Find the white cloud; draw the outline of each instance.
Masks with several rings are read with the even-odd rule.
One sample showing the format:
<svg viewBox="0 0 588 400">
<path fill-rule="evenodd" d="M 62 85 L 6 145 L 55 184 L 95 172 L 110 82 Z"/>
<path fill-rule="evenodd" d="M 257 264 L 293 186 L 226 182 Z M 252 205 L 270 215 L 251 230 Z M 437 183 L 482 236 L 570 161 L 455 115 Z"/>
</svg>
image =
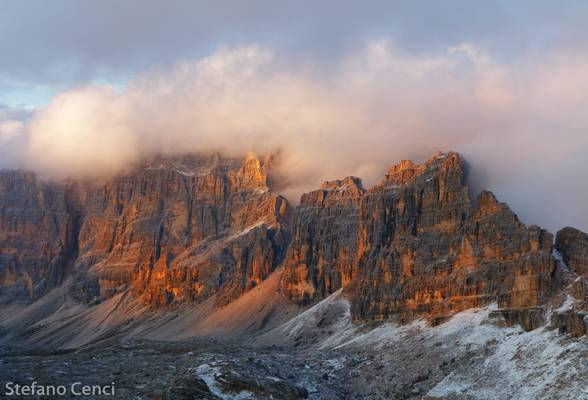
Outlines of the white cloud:
<svg viewBox="0 0 588 400">
<path fill-rule="evenodd" d="M 147 72 L 133 79 L 122 91 L 105 84 L 76 88 L 56 96 L 47 107 L 36 112 L 27 128 L 28 142 L 22 152 L 26 165 L 51 176 L 113 174 L 141 157 L 159 152 L 218 151 L 234 153 L 282 151 L 281 173 L 289 179 L 284 192 L 294 197 L 302 191 L 318 187 L 320 181 L 353 174 L 363 177 L 369 185 L 380 179 L 389 165 L 403 158 L 423 158 L 440 148 L 462 151 L 488 179 L 485 183 L 522 214 L 524 220 L 554 227 L 570 222 L 588 229 L 588 218 L 584 210 L 588 194 L 578 174 L 588 166 L 583 149 L 588 148 L 588 116 L 584 110 L 588 97 L 588 55 L 584 54 L 547 54 L 504 63 L 493 59 L 489 53 L 468 42 L 442 52 L 417 55 L 401 52 L 388 41 L 371 41 L 363 48 L 329 63 L 289 57 L 260 46 L 223 48 L 200 61 L 179 63 L 171 69 Z M 557 206 L 565 212 L 552 213 Z"/>
</svg>

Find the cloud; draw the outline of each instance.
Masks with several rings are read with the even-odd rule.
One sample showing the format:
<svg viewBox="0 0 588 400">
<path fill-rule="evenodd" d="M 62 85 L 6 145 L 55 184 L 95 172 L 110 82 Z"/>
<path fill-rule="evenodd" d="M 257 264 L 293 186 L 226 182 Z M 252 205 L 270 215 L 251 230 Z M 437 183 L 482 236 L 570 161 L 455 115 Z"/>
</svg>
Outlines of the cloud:
<svg viewBox="0 0 588 400">
<path fill-rule="evenodd" d="M 24 128 L 24 123 L 20 121 L 14 120 L 5 120 L 0 122 L 0 142 L 7 142 L 23 134 Z"/>
<path fill-rule="evenodd" d="M 138 131 L 133 132 L 130 120 L 134 111 L 129 108 L 131 104 L 126 96 L 118 94 L 113 87 L 106 85 L 81 88 L 60 94 L 53 99 L 47 107 L 37 112 L 29 124 L 29 142 L 24 154 L 27 165 L 45 175 L 62 178 L 72 175 L 83 176 L 95 176 L 112 174 L 120 171 L 137 157 L 137 142 L 141 140 Z"/>
<path fill-rule="evenodd" d="M 33 0 L 4 2 L 0 16 L 0 48 L 4 51 L 0 61 L 0 93 L 15 89 L 11 84 L 18 82 L 31 88 L 49 84 L 52 88 L 99 79 L 125 79 L 146 68 L 202 55 L 218 45 L 248 42 L 275 45 L 293 52 L 327 58 L 346 51 L 350 46 L 363 38 L 379 35 L 391 38 L 404 50 L 430 51 L 464 41 L 481 44 L 506 57 L 527 50 L 542 52 L 550 49 L 573 46 L 585 47 L 588 42 L 588 9 L 584 0 L 555 1 L 535 0 L 473 2 L 469 0 L 436 1 L 366 0 L 360 2 L 351 0 L 295 1 L 251 0 L 245 3 L 232 0 L 170 0 L 165 2 L 149 0 L 104 0 L 89 3 L 72 0 L 54 0 L 46 3 Z"/>
<path fill-rule="evenodd" d="M 554 229 L 570 223 L 588 231 L 588 215 L 585 211 L 588 189 L 580 183 L 588 165 L 583 148 L 588 148 L 588 117 L 584 110 L 588 95 L 588 57 L 581 53 L 556 52 L 503 62 L 495 59 L 485 50 L 467 41 L 442 51 L 415 54 L 403 51 L 387 40 L 376 40 L 329 61 L 282 53 L 263 46 L 224 47 L 198 61 L 177 63 L 174 67 L 148 71 L 137 76 L 122 89 L 109 85 L 90 85 L 65 91 L 35 113 L 27 125 L 18 162 L 56 179 L 74 174 L 92 176 L 116 173 L 142 157 L 158 153 L 219 151 L 232 154 L 280 151 L 281 161 L 278 172 L 283 192 L 291 198 L 318 186 L 321 181 L 349 175 L 362 176 L 368 185 L 378 182 L 391 164 L 406 157 L 421 160 L 440 148 L 461 151 L 474 167 L 473 176 L 486 178 L 474 184 L 490 188 L 517 210 L 525 222 L 542 224 Z"/>
<path fill-rule="evenodd" d="M 12 168 L 20 166 L 23 159 L 27 139 L 26 126 L 26 122 L 32 116 L 32 111 L 28 109 L 20 107 L 12 107 L 0 104 L 0 168 Z"/>
</svg>

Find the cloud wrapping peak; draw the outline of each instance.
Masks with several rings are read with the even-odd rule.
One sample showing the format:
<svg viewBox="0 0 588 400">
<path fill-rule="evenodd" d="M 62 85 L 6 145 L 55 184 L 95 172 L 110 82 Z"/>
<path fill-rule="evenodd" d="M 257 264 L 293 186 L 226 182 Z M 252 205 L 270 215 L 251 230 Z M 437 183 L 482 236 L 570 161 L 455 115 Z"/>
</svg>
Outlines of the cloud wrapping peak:
<svg viewBox="0 0 588 400">
<path fill-rule="evenodd" d="M 453 149 L 463 153 L 486 180 L 478 183 L 493 189 L 528 221 L 555 227 L 570 223 L 588 229 L 588 214 L 583 210 L 588 198 L 588 189 L 578 186 L 579 173 L 588 166 L 582 150 L 588 147 L 588 116 L 584 110 L 588 97 L 588 56 L 558 53 L 503 64 L 469 42 L 439 53 L 419 55 L 403 53 L 386 41 L 372 41 L 359 50 L 327 63 L 290 57 L 259 46 L 223 48 L 197 62 L 181 62 L 171 69 L 148 72 L 129 82 L 122 90 L 106 84 L 81 87 L 59 94 L 44 108 L 36 112 L 26 127 L 17 127 L 10 121 L 0 124 L 0 139 L 21 132 L 21 163 L 55 179 L 75 175 L 93 176 L 116 173 L 138 159 L 157 153 L 220 151 L 234 153 L 281 151 L 280 174 L 289 180 L 284 192 L 291 197 L 318 186 L 321 181 L 353 174 L 362 177 L 368 185 L 379 180 L 388 166 L 402 158 L 422 159 L 438 149 Z M 556 217 L 552 209 L 561 208 Z"/>
</svg>

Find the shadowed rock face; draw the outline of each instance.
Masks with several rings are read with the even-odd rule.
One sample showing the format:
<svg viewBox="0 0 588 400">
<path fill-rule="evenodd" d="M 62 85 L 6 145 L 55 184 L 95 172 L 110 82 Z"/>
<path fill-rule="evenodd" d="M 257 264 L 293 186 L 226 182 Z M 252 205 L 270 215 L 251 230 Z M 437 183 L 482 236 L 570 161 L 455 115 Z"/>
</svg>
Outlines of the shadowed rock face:
<svg viewBox="0 0 588 400">
<path fill-rule="evenodd" d="M 564 333 L 573 336 L 580 336 L 588 334 L 588 234 L 567 226 L 556 234 L 555 248 L 559 253 L 568 270 L 565 284 L 566 290 L 566 299 L 562 306 L 554 311 L 551 316 L 551 325 L 559 330 L 560 333 Z"/>
<path fill-rule="evenodd" d="M 12 302 L 39 296 L 45 293 L 47 289 L 60 283 L 65 273 L 68 253 L 74 247 L 70 239 L 73 228 L 73 217 L 68 211 L 68 195 L 66 186 L 50 185 L 39 182 L 33 174 L 19 171 L 0 173 L 0 303 Z"/>
<path fill-rule="evenodd" d="M 65 184 L 49 184 L 40 182 L 32 175 L 19 172 L 4 172 L 0 177 L 1 234 L 0 280 L 3 299 L 31 300 L 60 283 L 69 275 L 70 293 L 80 302 L 98 302 L 128 288 L 154 306 L 177 302 L 199 302 L 219 292 L 218 302 L 227 302 L 264 280 L 280 262 L 288 242 L 288 235 L 284 227 L 289 211 L 287 202 L 280 196 L 269 192 L 266 179 L 269 161 L 251 157 L 244 159 L 226 159 L 215 156 L 184 156 L 153 159 L 125 174 L 103 183 L 89 182 L 69 182 Z"/>
<path fill-rule="evenodd" d="M 320 190 L 304 195 L 295 213 L 292 242 L 285 265 L 284 292 L 291 300 L 304 304 L 315 301 L 343 287 L 352 300 L 352 314 L 357 319 L 409 318 L 418 315 L 441 315 L 497 301 L 502 308 L 525 308 L 545 303 L 553 288 L 552 234 L 537 227 L 525 227 L 505 204 L 498 202 L 490 192 L 482 192 L 472 204 L 469 198 L 458 153 L 438 154 L 419 166 L 407 160 L 391 168 L 383 181 L 369 190 L 363 190 L 355 177 L 325 184 Z"/>
<path fill-rule="evenodd" d="M 564 261 L 570 269 L 579 275 L 584 276 L 588 276 L 588 234 L 571 227 L 566 227 L 558 232 L 556 236 L 555 247 L 562 256 Z"/>
</svg>

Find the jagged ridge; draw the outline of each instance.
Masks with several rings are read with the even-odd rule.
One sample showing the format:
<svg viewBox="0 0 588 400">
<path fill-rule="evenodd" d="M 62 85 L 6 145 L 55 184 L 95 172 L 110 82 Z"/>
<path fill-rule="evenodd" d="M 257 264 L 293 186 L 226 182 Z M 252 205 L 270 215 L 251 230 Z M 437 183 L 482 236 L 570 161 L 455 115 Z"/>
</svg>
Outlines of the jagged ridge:
<svg viewBox="0 0 588 400">
<path fill-rule="evenodd" d="M 436 154 L 420 166 L 406 160 L 392 167 L 381 183 L 368 190 L 363 189 L 360 179 L 353 177 L 326 183 L 318 190 L 305 195 L 295 212 L 292 241 L 285 264 L 283 291 L 288 298 L 300 304 L 312 303 L 342 288 L 352 301 L 352 316 L 357 320 L 410 319 L 427 315 L 435 323 L 458 311 L 497 302 L 508 321 L 533 329 L 544 322 L 544 307 L 564 284 L 559 265 L 552 257 L 554 235 L 536 226 L 525 227 L 506 204 L 498 202 L 492 192 L 484 191 L 472 202 L 468 196 L 468 188 L 463 178 L 462 161 L 457 153 Z M 586 255 L 575 249 L 572 257 L 585 260 Z M 575 333 L 584 332 L 586 328 L 576 324 Z M 579 247 L 567 243 L 567 248 Z M 575 271 L 582 274 L 582 266 Z"/>
<path fill-rule="evenodd" d="M 30 173 L 18 171 L 0 172 L 0 301 L 5 304 L 31 303 L 57 288 L 65 288 L 66 297 L 77 303 L 93 305 L 125 293 L 152 309 L 211 300 L 219 307 L 227 304 L 264 281 L 283 264 L 280 292 L 288 299 L 301 305 L 313 304 L 342 288 L 351 302 L 351 313 L 355 320 L 410 319 L 426 315 L 435 325 L 457 311 L 497 302 L 506 321 L 531 329 L 543 323 L 550 304 L 572 304 L 554 311 L 550 321 L 562 331 L 582 336 L 586 331 L 586 270 L 588 242 L 584 233 L 571 229 L 561 230 L 553 247 L 553 235 L 537 226 L 525 227 L 506 204 L 498 202 L 492 193 L 484 191 L 474 200 L 469 198 L 460 155 L 452 152 L 438 154 L 420 165 L 406 160 L 391 168 L 381 183 L 365 190 L 359 178 L 352 177 L 323 183 L 320 189 L 303 195 L 299 206 L 293 212 L 285 199 L 269 190 L 268 179 L 271 157 L 224 158 L 218 155 L 158 157 L 144 162 L 126 173 L 103 182 L 70 181 L 63 183 L 45 183 Z"/>
</svg>

